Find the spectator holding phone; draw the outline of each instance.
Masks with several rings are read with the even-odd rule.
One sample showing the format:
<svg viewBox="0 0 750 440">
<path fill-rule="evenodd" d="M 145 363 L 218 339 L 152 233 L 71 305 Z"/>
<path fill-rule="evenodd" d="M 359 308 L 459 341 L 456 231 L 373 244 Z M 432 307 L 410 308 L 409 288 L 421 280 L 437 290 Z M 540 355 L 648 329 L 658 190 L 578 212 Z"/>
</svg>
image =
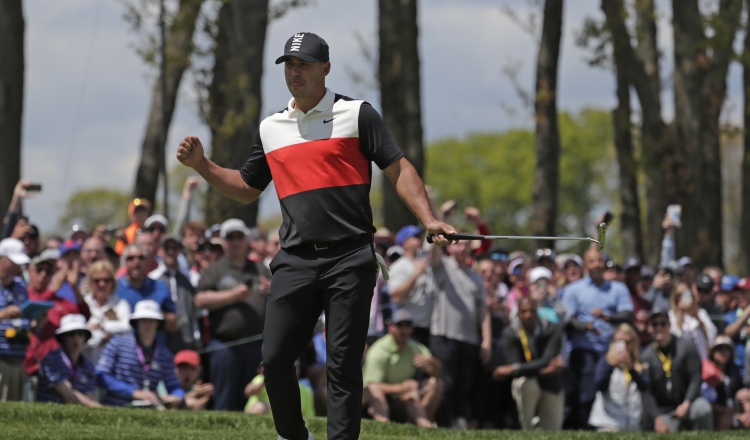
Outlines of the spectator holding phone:
<svg viewBox="0 0 750 440">
<path fill-rule="evenodd" d="M 670 297 L 670 308 L 669 315 L 672 334 L 692 341 L 702 360 L 708 358 L 708 350 L 717 335 L 717 330 L 706 311 L 700 307 L 699 300 L 695 291 L 687 283 L 681 282 L 675 285 L 672 295 Z"/>
<path fill-rule="evenodd" d="M 644 394 L 648 391 L 648 377 L 646 373 L 647 366 L 640 362 L 640 347 L 638 334 L 630 324 L 619 324 L 605 356 L 597 364 L 595 374 L 597 393 L 588 423 L 599 431 L 639 431 L 641 427 Z"/>
</svg>

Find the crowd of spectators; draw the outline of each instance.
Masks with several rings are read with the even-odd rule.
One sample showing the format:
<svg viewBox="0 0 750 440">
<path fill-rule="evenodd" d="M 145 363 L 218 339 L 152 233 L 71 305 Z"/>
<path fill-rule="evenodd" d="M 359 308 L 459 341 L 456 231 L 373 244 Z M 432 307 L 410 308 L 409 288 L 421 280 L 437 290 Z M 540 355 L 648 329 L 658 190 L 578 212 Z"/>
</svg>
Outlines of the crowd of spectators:
<svg viewBox="0 0 750 440">
<path fill-rule="evenodd" d="M 699 267 L 689 258 L 675 256 L 674 236 L 679 225 L 666 216 L 659 266 L 652 268 L 632 256 L 619 263 L 592 246 L 579 255 L 543 248 L 527 254 L 487 240 L 457 242 L 444 248 L 427 244 L 423 228 L 410 224 L 393 233 L 381 227 L 374 236 L 374 248 L 389 268 L 379 274 L 372 300 L 366 352 L 363 361 L 363 416 L 378 421 L 468 429 L 588 429 L 606 431 L 656 431 L 748 429 L 750 421 L 750 278 L 724 273 L 720 267 Z M 265 391 L 261 351 L 266 299 L 270 288 L 270 263 L 279 248 L 279 231 L 250 228 L 236 218 L 212 226 L 187 219 L 196 179 L 186 181 L 181 210 L 173 225 L 144 199 L 134 199 L 128 206 L 129 223 L 120 228 L 72 226 L 66 235 L 43 237 L 22 211 L 27 182 L 19 182 L 4 222 L 0 253 L 0 400 L 179 409 L 244 411 L 253 414 L 272 413 Z M 323 315 L 297 367 L 304 416 L 326 416 L 326 323 Z M 491 233 L 479 210 L 467 207 L 462 213 L 469 232 Z M 440 218 L 455 217 L 456 204 L 448 201 L 435 210 Z"/>
</svg>

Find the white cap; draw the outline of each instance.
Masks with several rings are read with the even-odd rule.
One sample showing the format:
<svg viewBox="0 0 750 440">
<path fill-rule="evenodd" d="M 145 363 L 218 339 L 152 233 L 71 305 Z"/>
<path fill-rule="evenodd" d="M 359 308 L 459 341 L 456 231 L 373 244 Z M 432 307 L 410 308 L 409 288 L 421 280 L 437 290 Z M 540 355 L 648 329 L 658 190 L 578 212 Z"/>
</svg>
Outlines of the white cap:
<svg viewBox="0 0 750 440">
<path fill-rule="evenodd" d="M 230 233 L 235 232 L 241 232 L 247 236 L 247 228 L 244 222 L 239 219 L 233 218 L 225 221 L 221 224 L 220 231 L 220 236 L 225 239 Z"/>
<path fill-rule="evenodd" d="M 0 256 L 9 258 L 15 265 L 24 265 L 29 263 L 30 259 L 25 252 L 25 246 L 23 242 L 14 238 L 6 238 L 0 242 Z"/>
<path fill-rule="evenodd" d="M 552 272 L 547 268 L 542 266 L 538 266 L 530 270 L 529 275 L 529 280 L 532 284 L 541 279 L 545 278 L 551 280 L 553 276 Z"/>
<path fill-rule="evenodd" d="M 87 320 L 83 315 L 79 314 L 69 314 L 62 317 L 60 321 L 60 327 L 56 330 L 55 334 L 58 335 L 75 331 L 83 331 L 87 332 L 89 338 L 91 334 L 87 327 Z"/>
<path fill-rule="evenodd" d="M 163 225 L 165 229 L 169 227 L 169 223 L 167 219 L 163 215 L 159 214 L 154 214 L 146 219 L 144 223 L 144 227 L 147 228 L 151 227 L 151 225 L 155 223 L 159 223 Z"/>
<path fill-rule="evenodd" d="M 153 319 L 162 321 L 164 318 L 163 314 L 162 314 L 160 305 L 154 300 L 141 300 L 136 303 L 132 314 L 130 318 L 132 324 L 134 320 L 145 319 Z"/>
<path fill-rule="evenodd" d="M 44 250 L 37 256 L 31 260 L 31 265 L 34 266 L 43 262 L 51 262 L 53 263 L 61 257 L 60 249 L 49 248 Z"/>
</svg>

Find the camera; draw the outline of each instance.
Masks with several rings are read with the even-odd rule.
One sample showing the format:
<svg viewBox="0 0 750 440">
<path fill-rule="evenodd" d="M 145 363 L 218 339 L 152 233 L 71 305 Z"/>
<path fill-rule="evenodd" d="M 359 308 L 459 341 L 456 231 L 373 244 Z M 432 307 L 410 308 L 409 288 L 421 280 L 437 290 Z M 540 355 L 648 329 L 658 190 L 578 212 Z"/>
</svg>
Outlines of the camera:
<svg viewBox="0 0 750 440">
<path fill-rule="evenodd" d="M 42 189 L 42 185 L 37 183 L 32 183 L 24 186 L 24 188 L 26 191 L 35 192 L 40 192 Z"/>
</svg>

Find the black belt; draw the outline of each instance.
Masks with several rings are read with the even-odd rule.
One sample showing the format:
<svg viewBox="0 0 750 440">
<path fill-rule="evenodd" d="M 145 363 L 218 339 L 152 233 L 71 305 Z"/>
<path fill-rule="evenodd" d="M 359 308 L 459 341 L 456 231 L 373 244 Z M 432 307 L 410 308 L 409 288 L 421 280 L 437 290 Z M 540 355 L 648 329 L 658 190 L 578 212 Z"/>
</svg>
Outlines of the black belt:
<svg viewBox="0 0 750 440">
<path fill-rule="evenodd" d="M 360 241 L 364 244 L 368 240 L 372 241 L 372 235 L 363 234 L 361 235 L 356 235 L 347 237 L 337 240 L 332 241 L 308 244 L 299 245 L 294 247 L 295 249 L 304 250 L 322 251 L 348 244 L 352 244 Z"/>
</svg>

